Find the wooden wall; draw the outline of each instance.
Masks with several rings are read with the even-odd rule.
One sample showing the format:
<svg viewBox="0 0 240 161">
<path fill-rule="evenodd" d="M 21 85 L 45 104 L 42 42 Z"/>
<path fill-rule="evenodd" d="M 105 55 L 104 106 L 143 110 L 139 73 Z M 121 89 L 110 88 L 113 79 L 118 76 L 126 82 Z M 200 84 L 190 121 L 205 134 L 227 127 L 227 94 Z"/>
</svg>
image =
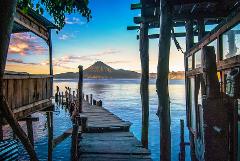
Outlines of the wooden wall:
<svg viewBox="0 0 240 161">
<path fill-rule="evenodd" d="M 50 83 L 51 77 L 47 75 L 40 75 L 18 74 L 5 74 L 4 79 L 4 91 L 3 91 L 9 106 L 10 106 L 12 110 L 15 114 L 17 118 L 20 118 L 25 117 L 30 114 L 35 112 L 40 109 L 44 108 L 44 106 L 47 106 L 51 104 L 51 90 Z"/>
</svg>

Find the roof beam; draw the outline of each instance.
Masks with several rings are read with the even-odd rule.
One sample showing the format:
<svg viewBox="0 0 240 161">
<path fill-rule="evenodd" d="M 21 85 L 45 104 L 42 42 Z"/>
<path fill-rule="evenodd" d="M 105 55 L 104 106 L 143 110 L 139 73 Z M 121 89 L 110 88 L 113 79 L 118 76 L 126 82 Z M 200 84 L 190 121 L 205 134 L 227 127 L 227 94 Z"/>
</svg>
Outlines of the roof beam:
<svg viewBox="0 0 240 161">
<path fill-rule="evenodd" d="M 48 40 L 49 37 L 47 28 L 46 28 L 36 21 L 22 12 L 18 9 L 14 17 L 14 23 L 16 23 L 18 25 L 22 26 L 30 31 L 34 33 L 45 40 Z"/>
<path fill-rule="evenodd" d="M 149 37 L 147 38 L 151 39 L 155 39 L 159 38 L 159 34 L 152 34 L 147 36 Z M 185 37 L 186 35 L 186 33 L 184 32 L 180 33 L 174 33 L 175 37 Z M 198 36 L 198 32 L 194 32 L 194 36 Z M 137 35 L 137 39 L 139 39 L 139 35 Z M 207 35 L 209 32 L 206 32 Z"/>
<path fill-rule="evenodd" d="M 176 21 L 184 21 L 189 19 L 194 20 L 201 19 L 199 18 L 208 19 L 217 19 L 227 17 L 227 11 L 219 10 L 221 11 L 211 12 L 203 12 L 187 13 L 180 13 L 182 14 L 175 13 L 173 16 L 173 20 Z M 139 24 L 143 22 L 150 22 L 148 23 L 155 22 L 159 22 L 160 19 L 159 16 L 140 17 L 138 16 L 139 17 L 134 17 L 133 20 L 135 24 Z"/>
<path fill-rule="evenodd" d="M 170 3 L 173 5 L 179 5 L 190 4 L 194 4 L 207 2 L 216 3 L 220 3 L 219 0 L 193 0 L 195 1 L 191 0 L 169 0 L 169 4 Z M 142 9 L 143 5 L 140 3 L 133 3 L 135 4 L 131 4 L 131 10 L 133 10 Z M 145 5 L 145 8 L 155 8 L 159 7 L 159 3 L 152 3 Z"/>
</svg>

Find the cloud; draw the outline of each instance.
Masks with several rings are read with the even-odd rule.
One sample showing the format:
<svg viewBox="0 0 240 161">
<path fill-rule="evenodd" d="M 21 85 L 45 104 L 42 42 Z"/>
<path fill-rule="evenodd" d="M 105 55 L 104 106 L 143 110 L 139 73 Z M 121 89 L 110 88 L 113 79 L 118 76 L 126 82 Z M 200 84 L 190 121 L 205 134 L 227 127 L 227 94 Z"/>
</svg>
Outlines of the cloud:
<svg viewBox="0 0 240 161">
<path fill-rule="evenodd" d="M 27 55 L 34 54 L 46 54 L 48 50 L 47 48 L 43 46 L 39 40 L 36 36 L 33 36 L 27 33 L 17 33 L 12 35 L 9 47 L 8 53 L 11 54 Z"/>
<path fill-rule="evenodd" d="M 13 63 L 19 64 L 32 65 L 40 65 L 37 63 L 29 63 L 25 62 L 21 59 L 7 59 L 8 62 Z"/>
<path fill-rule="evenodd" d="M 76 17 L 68 18 L 69 17 L 65 18 L 65 23 L 68 24 L 72 25 L 73 24 L 77 24 L 81 25 L 86 24 L 86 22 L 79 20 L 81 19 Z"/>
<path fill-rule="evenodd" d="M 123 63 L 129 63 L 131 61 L 108 61 L 110 62 L 106 62 L 106 64 L 123 64 L 121 63 L 125 64 Z"/>
<path fill-rule="evenodd" d="M 64 34 L 62 35 L 60 35 L 59 38 L 61 40 L 65 40 L 69 38 L 71 36 Z"/>
</svg>

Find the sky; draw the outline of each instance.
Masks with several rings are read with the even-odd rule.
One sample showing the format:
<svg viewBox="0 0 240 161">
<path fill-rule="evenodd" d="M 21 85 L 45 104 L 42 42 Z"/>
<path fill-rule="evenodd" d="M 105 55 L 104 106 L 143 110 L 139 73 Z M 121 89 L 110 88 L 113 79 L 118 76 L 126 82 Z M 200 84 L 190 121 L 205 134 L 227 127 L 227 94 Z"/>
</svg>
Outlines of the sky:
<svg viewBox="0 0 240 161">
<path fill-rule="evenodd" d="M 140 15 L 140 11 L 136 10 L 130 10 L 131 3 L 136 3 L 140 0 L 122 0 L 118 1 L 114 0 L 90 0 L 89 6 L 92 11 L 92 19 L 88 22 L 78 14 L 66 15 L 66 26 L 57 35 L 56 31 L 52 31 L 53 53 L 54 74 L 66 72 L 76 72 L 78 69 L 78 65 L 82 65 L 85 69 L 96 61 L 102 61 L 107 64 L 116 69 L 123 69 L 141 72 L 140 58 L 139 53 L 139 42 L 136 38 L 140 31 L 127 31 L 127 26 L 134 25 L 132 17 Z M 45 41 L 31 33 L 22 33 L 20 34 L 12 34 L 11 42 L 9 47 L 8 60 L 6 70 L 26 72 L 34 74 L 49 74 L 49 64 L 48 47 Z M 180 71 L 184 70 L 184 65 L 183 54 L 177 50 L 173 42 L 171 43 L 170 63 L 170 71 Z M 149 40 L 150 71 L 155 73 L 157 68 L 158 54 L 158 39 Z M 179 42 L 185 51 L 185 39 L 180 37 Z M 159 29 L 151 29 L 149 33 L 159 33 Z M 45 12 L 44 16 L 50 20 L 53 19 Z"/>
</svg>

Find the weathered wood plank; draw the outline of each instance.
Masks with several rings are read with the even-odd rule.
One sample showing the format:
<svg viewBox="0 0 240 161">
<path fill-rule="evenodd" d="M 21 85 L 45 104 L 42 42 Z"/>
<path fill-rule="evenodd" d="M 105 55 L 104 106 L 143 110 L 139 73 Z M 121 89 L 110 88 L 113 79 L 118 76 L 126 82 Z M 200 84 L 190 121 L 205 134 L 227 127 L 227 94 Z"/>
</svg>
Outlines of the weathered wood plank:
<svg viewBox="0 0 240 161">
<path fill-rule="evenodd" d="M 125 161 L 140 161 L 142 160 L 147 161 L 151 161 L 150 151 L 143 147 L 140 141 L 136 139 L 132 133 L 128 131 L 131 123 L 123 120 L 118 117 L 103 107 L 94 106 L 94 107 L 87 102 L 83 100 L 83 111 L 80 115 L 88 118 L 87 125 L 87 133 L 82 133 L 81 138 L 79 145 L 80 159 L 82 161 L 120 161 L 118 160 Z"/>
</svg>

